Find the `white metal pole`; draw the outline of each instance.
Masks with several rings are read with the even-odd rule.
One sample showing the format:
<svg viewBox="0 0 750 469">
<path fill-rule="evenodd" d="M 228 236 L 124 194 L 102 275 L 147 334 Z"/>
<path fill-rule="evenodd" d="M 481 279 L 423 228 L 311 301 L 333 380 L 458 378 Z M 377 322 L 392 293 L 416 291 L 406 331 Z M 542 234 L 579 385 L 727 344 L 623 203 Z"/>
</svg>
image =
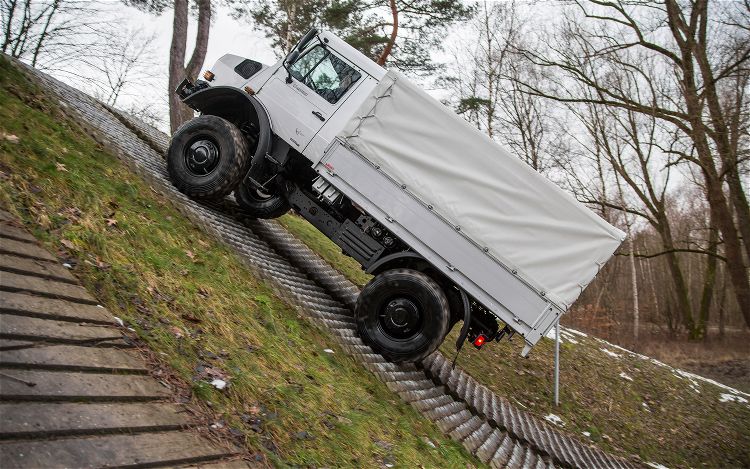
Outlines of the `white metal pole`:
<svg viewBox="0 0 750 469">
<path fill-rule="evenodd" d="M 560 329 L 559 318 L 555 325 L 555 329 L 556 333 L 555 335 L 554 372 L 554 402 L 555 406 L 559 406 L 559 384 L 560 358 L 559 354 L 560 338 Z"/>
</svg>

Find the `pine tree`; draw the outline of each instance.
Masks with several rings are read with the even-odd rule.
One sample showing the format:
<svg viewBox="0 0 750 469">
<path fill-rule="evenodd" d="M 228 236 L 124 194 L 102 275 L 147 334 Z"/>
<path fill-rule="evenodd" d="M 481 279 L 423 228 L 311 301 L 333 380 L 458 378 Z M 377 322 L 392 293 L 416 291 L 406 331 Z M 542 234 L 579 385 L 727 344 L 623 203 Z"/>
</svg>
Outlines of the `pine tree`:
<svg viewBox="0 0 750 469">
<path fill-rule="evenodd" d="M 430 58 L 430 52 L 440 48 L 447 27 L 456 22 L 468 19 L 473 14 L 473 7 L 466 6 L 459 0 L 414 0 L 409 2 L 398 0 L 230 0 L 235 16 L 244 18 L 256 24 L 264 30 L 279 55 L 284 55 L 312 26 L 333 31 L 351 45 L 381 65 L 391 65 L 403 71 L 426 72 L 436 68 Z"/>
</svg>

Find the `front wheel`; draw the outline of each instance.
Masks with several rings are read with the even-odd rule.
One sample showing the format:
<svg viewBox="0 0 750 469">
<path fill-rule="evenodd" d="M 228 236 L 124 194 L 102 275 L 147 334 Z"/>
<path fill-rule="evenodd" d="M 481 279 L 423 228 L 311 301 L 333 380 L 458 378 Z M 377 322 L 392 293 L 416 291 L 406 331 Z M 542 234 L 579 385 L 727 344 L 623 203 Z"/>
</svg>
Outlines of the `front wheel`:
<svg viewBox="0 0 750 469">
<path fill-rule="evenodd" d="M 449 331 L 450 313 L 449 304 L 445 294 L 439 285 L 427 275 L 418 271 L 409 269 L 394 269 L 379 274 L 366 285 L 359 296 L 355 311 L 356 322 L 360 338 L 376 352 L 393 362 L 413 362 L 418 361 L 435 351 L 442 342 Z"/>
<path fill-rule="evenodd" d="M 167 167 L 170 179 L 177 189 L 191 198 L 200 199 L 220 198 L 229 194 L 237 185 L 247 169 L 250 159 L 248 143 L 239 129 L 234 124 L 217 116 L 205 115 L 193 119 L 181 126 L 172 137 L 167 155 Z"/>
</svg>

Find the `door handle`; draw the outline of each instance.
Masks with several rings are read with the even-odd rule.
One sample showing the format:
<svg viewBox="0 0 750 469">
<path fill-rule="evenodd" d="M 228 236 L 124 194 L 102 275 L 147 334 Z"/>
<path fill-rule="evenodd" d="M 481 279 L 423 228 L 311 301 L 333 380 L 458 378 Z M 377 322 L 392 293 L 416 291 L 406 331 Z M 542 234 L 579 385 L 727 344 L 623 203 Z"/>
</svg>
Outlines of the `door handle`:
<svg viewBox="0 0 750 469">
<path fill-rule="evenodd" d="M 316 117 L 322 121 L 325 121 L 325 119 L 322 114 L 321 112 L 317 111 L 312 111 L 312 114 L 316 116 Z"/>
</svg>

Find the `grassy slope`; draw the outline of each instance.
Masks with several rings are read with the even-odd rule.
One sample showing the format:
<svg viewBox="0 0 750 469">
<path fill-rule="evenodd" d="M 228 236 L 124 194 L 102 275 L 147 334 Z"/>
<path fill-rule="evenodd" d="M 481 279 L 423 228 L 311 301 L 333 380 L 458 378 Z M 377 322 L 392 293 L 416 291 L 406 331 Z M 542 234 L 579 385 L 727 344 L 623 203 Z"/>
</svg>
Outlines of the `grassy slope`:
<svg viewBox="0 0 750 469">
<path fill-rule="evenodd" d="M 615 349 L 593 338 L 566 334 L 578 344 L 565 340 L 561 348 L 561 407 L 555 408 L 552 404 L 553 341 L 544 340 L 534 348 L 529 359 L 519 357 L 521 340 L 491 344 L 479 352 L 470 347 L 465 348 L 458 360 L 458 364 L 500 395 L 505 396 L 540 417 L 553 413 L 561 417 L 565 425 L 565 429 L 610 451 L 640 455 L 646 461 L 655 461 L 669 466 L 750 467 L 750 404 L 734 402 L 719 402 L 720 396 L 727 391 L 716 386 L 698 381 L 697 392 L 690 387 L 691 382 L 665 367 Z M 370 279 L 352 259 L 342 255 L 340 249 L 299 216 L 288 214 L 280 220 L 286 227 L 356 284 L 362 285 Z M 457 332 L 453 331 L 450 339 L 445 341 L 442 350 L 449 357 L 455 353 L 453 346 Z M 614 357 L 600 350 L 607 347 L 621 357 Z M 633 382 L 621 377 L 621 372 L 631 377 Z M 582 432 L 590 432 L 590 437 L 583 436 Z"/>
<path fill-rule="evenodd" d="M 328 238 L 324 236 L 313 226 L 300 216 L 291 212 L 279 218 L 280 223 L 301 240 L 309 247 L 351 281 L 360 287 L 362 287 L 373 277 L 363 271 L 359 263 L 352 258 L 342 255 L 341 248 Z"/>
<path fill-rule="evenodd" d="M 232 253 L 197 230 L 168 203 L 86 135 L 6 61 L 0 57 L 0 204 L 20 216 L 45 246 L 76 265 L 74 272 L 102 303 L 132 326 L 143 340 L 189 384 L 200 402 L 208 401 L 230 426 L 242 432 L 251 451 L 262 453 L 277 467 L 289 464 L 374 467 L 390 462 L 402 467 L 466 467 L 467 462 L 479 464 L 458 445 L 449 440 L 372 376 L 329 342 L 326 336 L 301 319 L 296 311 L 275 296 L 269 288 L 255 279 Z M 207 383 L 207 371 L 226 377 L 232 385 L 223 392 Z M 6 136 L 15 135 L 20 141 L 14 143 Z M 322 352 L 330 346 L 335 354 Z"/>
</svg>

